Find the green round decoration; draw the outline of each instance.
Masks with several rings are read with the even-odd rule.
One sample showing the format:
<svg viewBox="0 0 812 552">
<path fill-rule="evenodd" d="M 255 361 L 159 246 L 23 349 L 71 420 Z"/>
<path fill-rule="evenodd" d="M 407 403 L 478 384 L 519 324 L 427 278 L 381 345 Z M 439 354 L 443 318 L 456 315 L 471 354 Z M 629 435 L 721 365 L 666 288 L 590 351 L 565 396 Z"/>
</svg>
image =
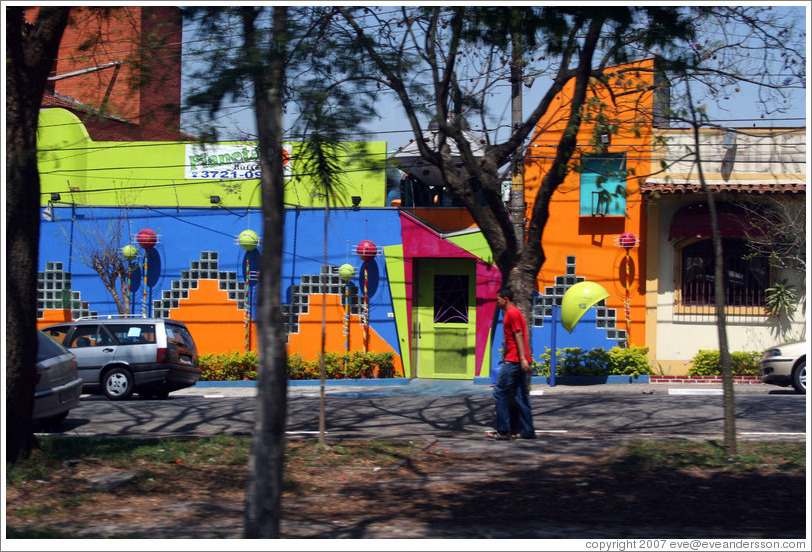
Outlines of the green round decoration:
<svg viewBox="0 0 812 552">
<path fill-rule="evenodd" d="M 127 245 L 122 248 L 122 254 L 126 260 L 131 261 L 137 257 L 138 251 L 136 247 L 132 245 Z"/>
<path fill-rule="evenodd" d="M 257 233 L 251 230 L 245 230 L 240 233 L 238 238 L 238 242 L 241 247 L 247 251 L 252 251 L 258 246 L 259 240 Z"/>
<path fill-rule="evenodd" d="M 355 274 L 355 270 L 353 266 L 349 264 L 343 264 L 339 269 L 339 274 L 342 279 L 346 282 L 352 279 Z"/>
</svg>

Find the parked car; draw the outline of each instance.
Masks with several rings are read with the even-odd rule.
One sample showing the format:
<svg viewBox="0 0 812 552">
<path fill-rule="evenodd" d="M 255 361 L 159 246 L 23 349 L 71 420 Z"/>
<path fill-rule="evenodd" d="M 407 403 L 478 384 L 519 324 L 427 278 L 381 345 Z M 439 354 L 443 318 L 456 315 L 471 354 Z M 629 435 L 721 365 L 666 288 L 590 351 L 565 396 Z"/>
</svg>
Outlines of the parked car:
<svg viewBox="0 0 812 552">
<path fill-rule="evenodd" d="M 806 341 L 795 342 L 782 344 L 766 350 L 760 361 L 761 378 L 764 383 L 785 386 L 792 385 L 796 392 L 802 394 L 806 394 L 806 353 L 808 349 Z"/>
<path fill-rule="evenodd" d="M 75 321 L 46 327 L 43 331 L 61 343 L 77 356 L 79 367 L 79 374 L 84 381 L 83 393 L 101 393 L 111 400 L 127 400 L 135 391 L 143 398 L 165 399 L 170 392 L 195 385 L 200 376 L 199 360 L 195 343 L 186 326 L 181 322 L 172 319 L 152 318 L 82 318 Z"/>
<path fill-rule="evenodd" d="M 38 342 L 37 359 L 35 364 L 36 378 L 33 412 L 32 416 L 35 424 L 46 426 L 53 426 L 57 425 L 66 419 L 71 409 L 79 404 L 83 381 L 78 375 L 78 363 L 75 355 L 42 332 L 37 332 Z"/>
</svg>

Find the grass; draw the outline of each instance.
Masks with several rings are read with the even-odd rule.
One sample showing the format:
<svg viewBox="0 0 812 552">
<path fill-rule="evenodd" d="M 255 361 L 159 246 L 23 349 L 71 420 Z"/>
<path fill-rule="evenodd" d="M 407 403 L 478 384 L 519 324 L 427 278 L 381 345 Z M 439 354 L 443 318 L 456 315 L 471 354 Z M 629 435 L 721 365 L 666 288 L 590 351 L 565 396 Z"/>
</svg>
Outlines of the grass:
<svg viewBox="0 0 812 552">
<path fill-rule="evenodd" d="M 39 437 L 39 447 L 28 460 L 7 467 L 6 488 L 27 488 L 55 478 L 73 464 L 83 463 L 122 471 L 137 470 L 141 473 L 125 485 L 126 492 L 143 492 L 169 494 L 185 486 L 203 486 L 214 476 L 223 487 L 243 488 L 251 445 L 251 437 L 221 436 L 206 438 L 180 438 L 66 437 Z M 676 440 L 646 441 L 636 440 L 620 444 L 611 451 L 606 459 L 606 468 L 626 474 L 652 473 L 662 470 L 698 470 L 734 473 L 757 473 L 804 472 L 806 465 L 806 444 L 802 442 L 763 442 L 739 441 L 737 457 L 728 458 L 720 441 L 692 441 Z M 425 443 L 418 441 L 334 441 L 322 448 L 314 439 L 286 441 L 285 491 L 306 492 L 307 482 L 297 482 L 297 473 L 311 468 L 358 469 L 392 468 L 399 465 L 425 448 Z M 113 499 L 115 491 L 85 488 L 72 494 L 46 497 L 44 501 L 30 503 L 6 514 L 33 518 L 55 511 L 70 511 L 83 503 L 92 504 L 108 492 Z M 75 538 L 69 533 L 40 528 L 7 528 L 7 538 Z"/>
<path fill-rule="evenodd" d="M 723 443 L 717 440 L 705 441 L 680 441 L 631 441 L 615 450 L 610 458 L 614 468 L 629 471 L 633 470 L 670 469 L 695 470 L 779 472 L 804 470 L 806 465 L 806 444 L 794 442 L 763 442 L 743 441 L 737 443 L 738 455 L 730 458 L 724 450 Z"/>
</svg>

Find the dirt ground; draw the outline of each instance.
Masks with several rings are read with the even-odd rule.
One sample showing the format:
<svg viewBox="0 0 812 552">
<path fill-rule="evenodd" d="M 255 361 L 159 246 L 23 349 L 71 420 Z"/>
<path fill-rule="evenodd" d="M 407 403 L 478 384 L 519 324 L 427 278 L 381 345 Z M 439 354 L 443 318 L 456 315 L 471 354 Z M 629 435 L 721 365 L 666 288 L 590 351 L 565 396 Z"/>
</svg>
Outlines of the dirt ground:
<svg viewBox="0 0 812 552">
<path fill-rule="evenodd" d="M 620 470 L 608 463 L 606 454 L 575 457 L 548 455 L 530 461 L 497 459 L 449 452 L 427 442 L 427 447 L 398 465 L 384 468 L 345 468 L 297 467 L 290 471 L 297 485 L 283 495 L 283 538 L 495 538 L 580 539 L 603 538 L 805 538 L 805 473 Z M 108 468 L 93 459 L 68 464 L 46 480 L 29 482 L 6 489 L 7 527 L 51 529 L 80 538 L 241 538 L 246 467 L 242 466 L 182 467 L 187 471 L 182 478 L 172 477 L 176 464 L 139 466 L 136 479 L 106 492 L 94 491 L 91 482 Z M 168 480 L 175 482 L 170 487 L 160 482 Z"/>
</svg>

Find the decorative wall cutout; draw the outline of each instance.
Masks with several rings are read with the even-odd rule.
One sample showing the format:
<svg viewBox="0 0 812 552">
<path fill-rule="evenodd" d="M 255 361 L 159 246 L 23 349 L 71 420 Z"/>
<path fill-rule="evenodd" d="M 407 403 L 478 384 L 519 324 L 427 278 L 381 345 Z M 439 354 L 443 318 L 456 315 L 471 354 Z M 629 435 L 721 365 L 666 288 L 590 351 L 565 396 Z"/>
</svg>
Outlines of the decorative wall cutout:
<svg viewBox="0 0 812 552">
<path fill-rule="evenodd" d="M 336 265 L 322 265 L 320 274 L 306 274 L 301 276 L 301 284 L 290 286 L 291 303 L 282 305 L 283 324 L 288 334 L 297 334 L 299 330 L 299 315 L 308 313 L 309 296 L 315 294 L 341 295 L 344 304 L 344 282 L 341 278 L 339 272 L 340 267 Z M 350 315 L 360 316 L 362 306 L 357 287 L 348 283 L 349 292 Z"/>
<path fill-rule="evenodd" d="M 202 251 L 200 261 L 191 261 L 190 270 L 182 271 L 180 280 L 173 280 L 171 284 L 171 290 L 163 290 L 161 299 L 153 301 L 153 308 L 154 316 L 160 318 L 169 318 L 170 310 L 178 308 L 181 299 L 188 299 L 190 289 L 197 289 L 199 279 L 218 280 L 220 290 L 228 290 L 228 300 L 236 301 L 238 310 L 246 310 L 245 298 L 246 294 L 245 282 L 240 280 L 236 271 L 219 271 L 219 265 L 218 252 L 212 251 Z"/>
<path fill-rule="evenodd" d="M 37 287 L 37 318 L 43 318 L 45 310 L 71 310 L 71 316 L 74 320 L 80 317 L 96 316 L 98 312 L 89 310 L 89 303 L 81 301 L 81 291 L 71 291 L 71 273 L 63 271 L 63 262 L 47 262 L 45 272 L 38 272 Z"/>
</svg>

